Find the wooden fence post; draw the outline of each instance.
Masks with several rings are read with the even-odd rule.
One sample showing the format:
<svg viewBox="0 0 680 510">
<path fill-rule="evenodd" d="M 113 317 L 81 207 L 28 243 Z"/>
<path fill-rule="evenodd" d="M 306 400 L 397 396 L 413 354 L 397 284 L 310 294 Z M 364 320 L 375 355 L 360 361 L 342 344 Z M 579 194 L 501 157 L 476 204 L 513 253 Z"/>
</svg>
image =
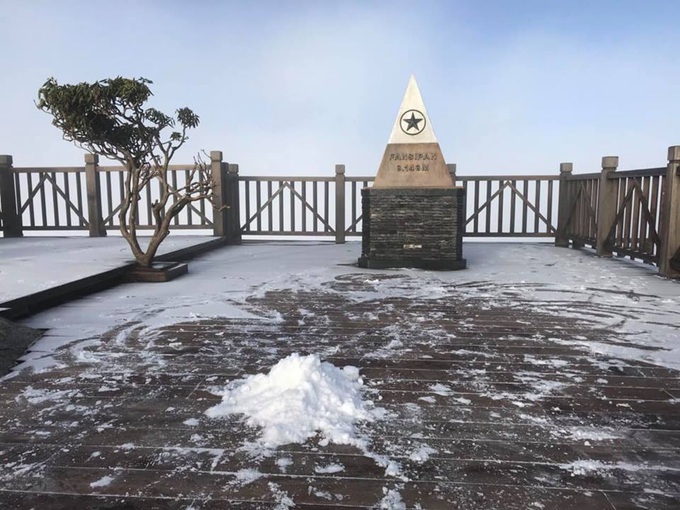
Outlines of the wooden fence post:
<svg viewBox="0 0 680 510">
<path fill-rule="evenodd" d="M 224 180 L 223 167 L 223 153 L 220 151 L 211 151 L 210 154 L 211 161 L 210 165 L 211 171 L 211 175 L 214 185 L 213 190 L 214 196 L 213 203 L 214 207 L 213 218 L 213 235 L 217 237 L 224 237 L 226 232 L 226 226 L 228 214 L 227 211 L 226 188 Z"/>
<path fill-rule="evenodd" d="M 11 155 L 0 155 L 0 211 L 2 211 L 3 229 L 3 233 L 4 237 L 22 237 L 22 219 L 19 210 L 20 204 L 17 204 L 14 174 L 12 170 L 13 166 L 13 159 Z"/>
<path fill-rule="evenodd" d="M 671 146 L 668 150 L 668 161 L 666 177 L 662 200 L 662 212 L 660 228 L 659 274 L 671 278 L 680 278 L 680 146 Z"/>
<path fill-rule="evenodd" d="M 336 244 L 345 244 L 345 165 L 339 164 L 335 166 L 335 240 Z"/>
<path fill-rule="evenodd" d="M 562 247 L 569 247 L 569 240 L 567 234 L 567 227 L 568 217 L 570 213 L 570 197 L 568 192 L 567 185 L 568 178 L 572 173 L 574 165 L 570 162 L 565 162 L 560 164 L 559 194 L 558 203 L 558 221 L 555 242 L 555 246 Z"/>
<path fill-rule="evenodd" d="M 227 164 L 225 179 L 226 197 L 228 207 L 228 211 L 225 235 L 229 244 L 241 244 L 242 238 L 240 220 L 240 202 L 239 179 L 239 164 Z"/>
<path fill-rule="evenodd" d="M 602 157 L 602 167 L 599 184 L 598 200 L 596 224 L 596 251 L 598 256 L 603 257 L 611 257 L 612 253 L 608 246 L 610 246 L 609 237 L 609 233 L 616 219 L 617 189 L 616 183 L 612 178 L 612 173 L 616 171 L 619 161 L 617 156 Z"/>
<path fill-rule="evenodd" d="M 88 212 L 89 233 L 90 237 L 103 237 L 107 235 L 102 214 L 101 188 L 97 170 L 98 164 L 98 154 L 88 154 L 85 154 L 85 164 L 86 184 Z"/>
</svg>

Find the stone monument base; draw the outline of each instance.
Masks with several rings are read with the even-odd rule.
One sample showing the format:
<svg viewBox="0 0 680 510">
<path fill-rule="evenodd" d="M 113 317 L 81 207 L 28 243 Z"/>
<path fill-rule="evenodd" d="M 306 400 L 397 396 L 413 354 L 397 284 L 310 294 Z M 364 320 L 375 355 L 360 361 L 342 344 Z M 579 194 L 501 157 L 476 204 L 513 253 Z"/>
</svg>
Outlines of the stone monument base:
<svg viewBox="0 0 680 510">
<path fill-rule="evenodd" d="M 362 190 L 362 213 L 363 217 L 362 254 L 358 262 L 359 267 L 377 269 L 407 267 L 444 270 L 465 269 L 466 261 L 462 256 L 462 239 L 465 226 L 465 192 L 463 188 L 366 188 Z"/>
</svg>

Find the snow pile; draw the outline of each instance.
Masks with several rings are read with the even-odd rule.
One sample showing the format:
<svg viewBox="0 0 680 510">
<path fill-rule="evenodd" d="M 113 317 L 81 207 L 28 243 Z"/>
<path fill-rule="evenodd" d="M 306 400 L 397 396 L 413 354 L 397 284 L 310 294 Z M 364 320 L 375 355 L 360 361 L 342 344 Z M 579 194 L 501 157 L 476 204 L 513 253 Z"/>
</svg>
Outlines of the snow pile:
<svg viewBox="0 0 680 510">
<path fill-rule="evenodd" d="M 267 375 L 257 374 L 235 382 L 222 393 L 223 401 L 205 412 L 210 417 L 219 417 L 237 413 L 245 414 L 249 425 L 263 427 L 261 440 L 263 446 L 271 448 L 290 443 L 300 443 L 320 432 L 323 436 L 322 444 L 332 443 L 360 445 L 360 440 L 355 437 L 354 423 L 358 420 L 372 421 L 376 416 L 372 401 L 363 401 L 361 394 L 363 382 L 356 367 L 348 366 L 340 369 L 329 363 L 320 361 L 317 355 L 301 356 L 296 352 L 278 362 Z"/>
</svg>

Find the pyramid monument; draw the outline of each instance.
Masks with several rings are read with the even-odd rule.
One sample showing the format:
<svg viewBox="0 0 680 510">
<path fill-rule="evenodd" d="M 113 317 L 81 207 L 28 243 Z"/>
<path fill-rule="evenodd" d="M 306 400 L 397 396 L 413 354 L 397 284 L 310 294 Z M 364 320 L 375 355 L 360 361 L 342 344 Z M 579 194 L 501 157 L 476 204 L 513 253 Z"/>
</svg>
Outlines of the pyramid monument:
<svg viewBox="0 0 680 510">
<path fill-rule="evenodd" d="M 362 190 L 362 252 L 358 262 L 359 267 L 374 269 L 405 267 L 442 270 L 466 269 L 466 261 L 463 257 L 462 246 L 465 227 L 465 188 L 456 187 L 445 161 L 415 79 L 412 74 L 409 82 L 373 185 Z"/>
<path fill-rule="evenodd" d="M 415 78 L 412 74 L 400 107 L 373 186 L 375 188 L 411 188 L 416 187 L 441 188 L 455 186 L 447 167 Z"/>
</svg>

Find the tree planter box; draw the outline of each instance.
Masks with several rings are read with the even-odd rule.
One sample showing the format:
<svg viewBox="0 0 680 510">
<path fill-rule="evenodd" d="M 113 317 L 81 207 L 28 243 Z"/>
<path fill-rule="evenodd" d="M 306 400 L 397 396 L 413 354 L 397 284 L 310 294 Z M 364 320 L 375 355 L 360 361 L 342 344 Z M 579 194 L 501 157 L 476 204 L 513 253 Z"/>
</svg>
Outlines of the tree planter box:
<svg viewBox="0 0 680 510">
<path fill-rule="evenodd" d="M 185 274 L 188 272 L 188 264 L 179 262 L 154 262 L 150 268 L 146 268 L 138 266 L 131 269 L 126 275 L 124 281 L 129 282 L 166 282 Z"/>
</svg>

